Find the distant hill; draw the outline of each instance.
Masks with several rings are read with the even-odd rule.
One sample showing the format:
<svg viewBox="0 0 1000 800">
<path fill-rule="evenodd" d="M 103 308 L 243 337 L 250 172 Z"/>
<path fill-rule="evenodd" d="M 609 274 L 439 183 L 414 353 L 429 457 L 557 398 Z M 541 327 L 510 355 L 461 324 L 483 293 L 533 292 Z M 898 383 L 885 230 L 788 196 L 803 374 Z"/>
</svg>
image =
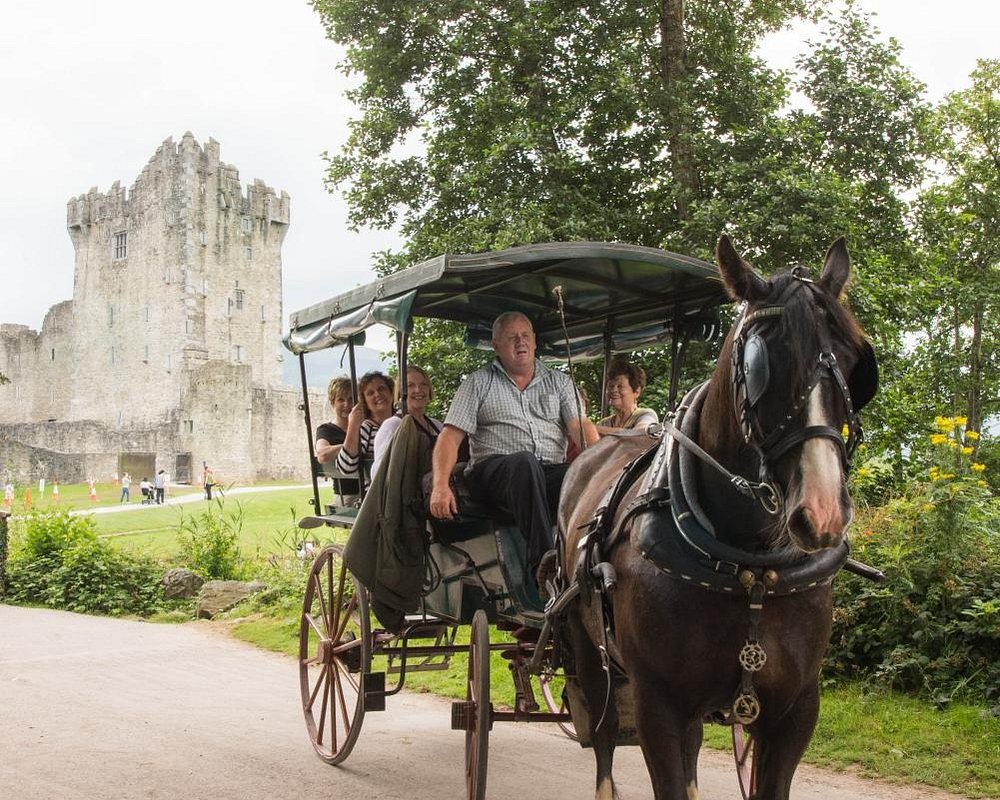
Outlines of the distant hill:
<svg viewBox="0 0 1000 800">
<path fill-rule="evenodd" d="M 338 375 L 349 375 L 350 369 L 349 358 L 343 346 L 306 354 L 305 360 L 307 379 L 310 388 L 324 392 L 330 379 Z M 390 365 L 389 359 L 383 359 L 380 351 L 367 347 L 355 347 L 355 356 L 358 377 L 369 371 L 376 370 L 387 372 Z M 286 352 L 282 364 L 282 378 L 285 384 L 300 388 L 301 383 L 298 357 Z"/>
</svg>

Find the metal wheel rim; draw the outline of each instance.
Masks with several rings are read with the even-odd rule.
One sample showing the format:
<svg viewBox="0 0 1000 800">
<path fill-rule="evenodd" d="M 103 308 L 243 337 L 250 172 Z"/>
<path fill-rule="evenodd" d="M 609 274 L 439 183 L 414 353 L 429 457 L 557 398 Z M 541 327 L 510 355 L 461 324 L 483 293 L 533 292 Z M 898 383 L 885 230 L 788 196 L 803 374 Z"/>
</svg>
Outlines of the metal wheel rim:
<svg viewBox="0 0 1000 800">
<path fill-rule="evenodd" d="M 752 800 L 757 788 L 757 779 L 755 753 L 755 744 L 752 734 L 739 723 L 733 723 L 732 730 L 733 750 L 742 797 L 746 800 Z"/>
<path fill-rule="evenodd" d="M 474 703 L 474 723 L 466 733 L 465 760 L 468 800 L 485 800 L 491 706 L 489 694 L 490 688 L 490 668 L 489 629 L 487 617 L 483 610 L 478 610 L 473 617 L 468 660 L 467 701 Z"/>
<path fill-rule="evenodd" d="M 308 577 L 300 620 L 299 645 L 299 670 L 301 697 L 308 735 L 318 756 L 328 764 L 337 765 L 347 758 L 359 736 L 364 715 L 364 674 L 371 670 L 371 635 L 367 592 L 343 565 L 341 545 L 330 545 L 317 555 Z M 353 670 L 344 659 L 357 666 Z"/>
<path fill-rule="evenodd" d="M 552 690 L 551 682 L 552 676 L 542 674 L 538 676 L 540 689 L 548 710 L 553 713 L 565 713 L 567 709 L 565 702 L 561 697 L 557 702 L 554 694 Z M 558 722 L 557 724 L 564 734 L 570 739 L 574 741 L 578 741 L 578 736 L 572 721 L 568 722 Z"/>
</svg>

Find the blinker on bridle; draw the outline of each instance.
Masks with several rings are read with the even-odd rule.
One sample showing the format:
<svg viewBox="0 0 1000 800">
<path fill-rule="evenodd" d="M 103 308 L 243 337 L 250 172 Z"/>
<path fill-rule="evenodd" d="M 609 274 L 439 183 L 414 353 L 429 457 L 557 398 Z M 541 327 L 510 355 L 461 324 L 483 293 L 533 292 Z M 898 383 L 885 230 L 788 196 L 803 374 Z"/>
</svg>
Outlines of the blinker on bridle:
<svg viewBox="0 0 1000 800">
<path fill-rule="evenodd" d="M 777 496 L 771 472 L 773 464 L 795 446 L 813 438 L 827 438 L 835 443 L 846 471 L 856 447 L 864 440 L 859 411 L 855 410 L 849 386 L 832 350 L 827 332 L 823 327 L 818 330 L 819 350 L 810 378 L 781 422 L 769 432 L 765 432 L 757 414 L 757 405 L 767 388 L 770 378 L 766 343 L 762 334 L 753 330 L 782 316 L 787 302 L 793 293 L 803 287 L 815 293 L 822 291 L 809 276 L 808 269 L 797 267 L 792 270 L 793 281 L 775 304 L 760 307 L 749 312 L 747 305 L 734 333 L 731 376 L 735 411 L 745 442 L 753 447 L 760 457 L 760 483 L 770 485 Z M 841 431 L 829 425 L 810 425 L 788 432 L 788 425 L 801 414 L 814 388 L 824 377 L 830 377 L 842 395 L 845 404 L 848 435 L 846 443 Z"/>
</svg>

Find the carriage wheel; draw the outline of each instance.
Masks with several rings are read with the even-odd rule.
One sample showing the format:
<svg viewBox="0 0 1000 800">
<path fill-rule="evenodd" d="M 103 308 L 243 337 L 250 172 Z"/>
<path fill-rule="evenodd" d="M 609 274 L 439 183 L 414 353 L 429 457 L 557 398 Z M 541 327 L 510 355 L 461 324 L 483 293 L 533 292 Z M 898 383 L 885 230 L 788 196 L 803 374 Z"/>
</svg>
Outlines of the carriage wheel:
<svg viewBox="0 0 1000 800">
<path fill-rule="evenodd" d="M 541 691 L 548 710 L 553 713 L 564 713 L 568 710 L 564 700 L 561 696 L 557 702 L 552 684 L 554 675 L 543 673 L 538 676 Z M 572 721 L 566 722 L 557 722 L 558 726 L 568 738 L 574 741 L 578 741 L 578 736 Z"/>
<path fill-rule="evenodd" d="M 490 656 L 489 627 L 486 613 L 481 609 L 474 614 L 471 627 L 468 664 L 467 700 L 471 705 L 473 719 L 466 732 L 465 760 L 468 800 L 484 800 L 486 791 L 489 732 L 491 727 L 492 705 L 490 701 Z"/>
<path fill-rule="evenodd" d="M 755 754 L 755 744 L 752 734 L 739 723 L 734 723 L 732 727 L 733 749 L 741 792 L 744 800 L 752 800 L 757 790 L 757 776 Z"/>
<path fill-rule="evenodd" d="M 305 592 L 299 638 L 299 669 L 301 694 L 307 730 L 315 751 L 327 764 L 336 765 L 348 757 L 359 735 L 364 714 L 364 674 L 371 670 L 371 636 L 367 590 L 357 582 L 343 564 L 341 545 L 332 545 L 322 549 L 312 565 Z"/>
</svg>

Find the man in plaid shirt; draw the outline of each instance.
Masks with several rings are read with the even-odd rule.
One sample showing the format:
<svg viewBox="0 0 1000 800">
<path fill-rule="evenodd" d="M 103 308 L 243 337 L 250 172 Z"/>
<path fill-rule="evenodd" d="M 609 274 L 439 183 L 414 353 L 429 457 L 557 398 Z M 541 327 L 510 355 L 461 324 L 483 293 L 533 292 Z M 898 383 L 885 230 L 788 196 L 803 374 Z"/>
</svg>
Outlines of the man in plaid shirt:
<svg viewBox="0 0 1000 800">
<path fill-rule="evenodd" d="M 553 527 L 561 484 L 568 466 L 565 462 L 568 435 L 579 445 L 581 427 L 576 390 L 569 376 L 550 369 L 535 357 L 535 335 L 529 318 L 516 311 L 500 315 L 493 324 L 492 344 L 497 357 L 494 362 L 470 375 L 457 390 L 433 453 L 433 485 L 429 510 L 435 518 L 451 519 L 459 511 L 449 481 L 463 437 L 469 435 L 471 456 L 466 475 L 473 496 L 480 502 L 509 510 L 526 539 L 530 574 L 534 575 L 543 555 L 554 546 Z"/>
</svg>

